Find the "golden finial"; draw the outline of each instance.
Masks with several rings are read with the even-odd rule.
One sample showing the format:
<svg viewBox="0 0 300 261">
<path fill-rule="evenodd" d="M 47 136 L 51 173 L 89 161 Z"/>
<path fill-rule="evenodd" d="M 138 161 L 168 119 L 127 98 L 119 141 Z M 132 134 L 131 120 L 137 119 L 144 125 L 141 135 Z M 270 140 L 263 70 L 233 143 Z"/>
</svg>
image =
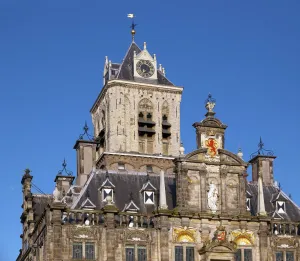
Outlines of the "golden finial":
<svg viewBox="0 0 300 261">
<path fill-rule="evenodd" d="M 135 28 L 135 27 L 138 25 L 134 23 L 134 16 L 135 18 L 134 14 L 128 14 L 127 17 L 131 19 L 132 19 L 132 23 L 130 27 L 131 29 L 132 41 L 134 41 L 134 38 L 136 33 Z"/>
</svg>

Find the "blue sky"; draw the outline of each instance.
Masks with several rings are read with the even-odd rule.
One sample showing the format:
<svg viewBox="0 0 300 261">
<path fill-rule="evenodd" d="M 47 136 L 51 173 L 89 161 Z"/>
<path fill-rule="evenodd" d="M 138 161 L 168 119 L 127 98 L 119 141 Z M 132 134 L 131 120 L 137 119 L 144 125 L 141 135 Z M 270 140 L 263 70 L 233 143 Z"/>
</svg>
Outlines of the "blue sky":
<svg viewBox="0 0 300 261">
<path fill-rule="evenodd" d="M 197 1 L 81 1 L 75 0 L 49 1 L 31 0 L 24 1 L 0 0 L 0 82 L 1 126 L 2 205 L 3 213 L 0 218 L 2 236 L 0 240 L 0 260 L 15 260 L 21 245 L 21 226 L 20 221 L 22 198 L 20 181 L 25 168 L 31 168 L 34 181 L 45 193 L 53 192 L 55 177 L 65 157 L 69 168 L 76 174 L 74 144 L 82 130 L 85 120 L 91 125 L 89 110 L 102 87 L 102 73 L 105 54 L 115 63 L 122 60 L 131 41 L 128 13 L 136 13 L 137 30 L 136 41 L 140 46 L 146 40 L 149 52 L 157 54 L 158 62 L 163 64 L 169 79 L 177 85 L 184 86 L 181 117 L 182 137 L 187 152 L 196 148 L 195 132 L 191 124 L 202 119 L 205 113 L 204 102 L 209 92 L 217 99 L 216 116 L 228 125 L 225 148 L 236 153 L 240 146 L 247 161 L 250 154 L 256 150 L 261 135 L 267 149 L 272 149 L 277 157 L 274 165 L 275 179 L 279 181 L 287 194 L 291 193 L 294 200 L 300 205 L 299 182 L 299 169 L 300 123 L 299 119 L 300 53 L 300 15 L 300 4 L 299 0 L 279 1 L 275 0 L 257 1 L 225 0 Z"/>
</svg>

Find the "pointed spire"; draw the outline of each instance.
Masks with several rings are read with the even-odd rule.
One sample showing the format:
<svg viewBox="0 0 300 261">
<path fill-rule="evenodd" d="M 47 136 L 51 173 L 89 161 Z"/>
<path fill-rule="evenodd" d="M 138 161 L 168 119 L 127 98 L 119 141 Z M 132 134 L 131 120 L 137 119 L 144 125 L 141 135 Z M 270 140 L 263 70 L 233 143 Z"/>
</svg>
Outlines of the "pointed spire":
<svg viewBox="0 0 300 261">
<path fill-rule="evenodd" d="M 168 209 L 167 203 L 166 200 L 166 196 L 165 183 L 164 172 L 165 171 L 161 170 L 160 175 L 160 201 L 159 208 L 162 209 Z"/>
<path fill-rule="evenodd" d="M 258 182 L 258 196 L 257 211 L 257 215 L 260 216 L 266 216 L 267 214 L 265 208 L 264 196 L 263 189 L 262 175 L 263 174 L 259 173 Z"/>
</svg>

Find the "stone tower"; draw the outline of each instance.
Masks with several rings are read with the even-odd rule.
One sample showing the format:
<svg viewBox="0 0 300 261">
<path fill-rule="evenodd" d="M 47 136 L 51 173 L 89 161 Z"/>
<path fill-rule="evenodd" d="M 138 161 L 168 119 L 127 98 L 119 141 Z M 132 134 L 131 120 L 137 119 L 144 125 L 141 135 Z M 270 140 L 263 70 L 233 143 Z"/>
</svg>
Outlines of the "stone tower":
<svg viewBox="0 0 300 261">
<path fill-rule="evenodd" d="M 119 152 L 161 155 L 168 156 L 178 156 L 180 145 L 180 108 L 181 96 L 183 88 L 175 86 L 166 78 L 165 71 L 161 65 L 157 66 L 156 56 L 149 53 L 145 44 L 141 50 L 133 40 L 121 64 L 113 63 L 106 57 L 104 67 L 104 85 L 96 101 L 92 107 L 91 111 L 94 128 L 95 136 L 99 143 L 97 150 L 97 158 L 104 152 L 120 153 Z"/>
</svg>

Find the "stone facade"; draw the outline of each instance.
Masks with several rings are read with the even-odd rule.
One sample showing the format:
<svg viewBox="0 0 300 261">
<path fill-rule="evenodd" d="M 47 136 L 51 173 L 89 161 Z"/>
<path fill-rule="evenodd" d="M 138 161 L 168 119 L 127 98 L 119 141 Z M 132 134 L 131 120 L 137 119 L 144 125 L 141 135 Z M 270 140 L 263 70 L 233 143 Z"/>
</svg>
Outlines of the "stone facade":
<svg viewBox="0 0 300 261">
<path fill-rule="evenodd" d="M 203 120 L 194 124 L 196 131 L 197 149 L 185 155 L 183 147 L 180 143 L 180 107 L 182 88 L 174 86 L 165 76 L 165 71 L 154 64 L 155 73 L 147 79 L 133 71 L 138 61 L 143 59 L 143 52 L 133 42 L 122 64 L 113 64 L 106 57 L 104 73 L 104 86 L 91 110 L 95 133 L 92 139 L 85 139 L 81 136 L 74 147 L 77 153 L 77 175 L 75 185 L 68 172 L 59 172 L 55 179 L 56 186 L 53 195 L 32 194 L 30 170 L 26 170 L 21 181 L 23 188 L 23 200 L 21 222 L 23 226 L 22 245 L 17 261 L 56 261 L 87 260 L 110 261 L 200 261 L 204 260 L 251 261 L 300 261 L 300 209 L 290 198 L 273 183 L 273 155 L 264 155 L 262 145 L 249 162 L 243 161 L 241 151 L 235 154 L 225 149 L 225 131 L 227 126 L 215 117 L 214 107 L 216 102 L 210 96 L 206 102 L 207 112 Z M 252 163 L 252 182 L 247 182 L 247 166 Z M 156 57 L 152 59 L 146 51 L 151 63 L 156 63 Z"/>
</svg>

